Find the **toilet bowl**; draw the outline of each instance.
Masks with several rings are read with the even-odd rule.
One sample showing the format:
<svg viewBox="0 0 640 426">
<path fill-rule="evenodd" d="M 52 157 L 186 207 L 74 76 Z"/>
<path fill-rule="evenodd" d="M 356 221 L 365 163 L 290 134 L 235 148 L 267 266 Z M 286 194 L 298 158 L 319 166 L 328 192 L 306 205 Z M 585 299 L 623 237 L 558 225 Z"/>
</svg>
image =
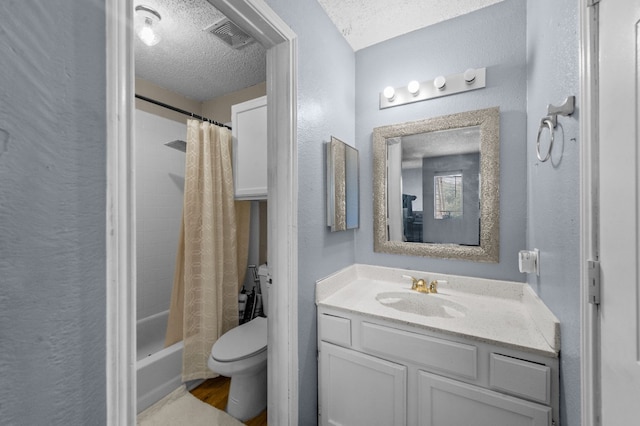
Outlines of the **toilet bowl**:
<svg viewBox="0 0 640 426">
<path fill-rule="evenodd" d="M 208 362 L 209 369 L 223 376 L 230 377 L 231 381 L 228 400 L 226 408 L 227 413 L 241 421 L 245 421 L 256 416 L 266 408 L 267 400 L 267 319 L 263 317 L 257 317 L 227 332 L 216 341 L 212 347 Z M 263 313 L 267 314 L 269 284 L 267 277 L 267 265 L 261 265 L 258 270 L 263 304 Z"/>
</svg>

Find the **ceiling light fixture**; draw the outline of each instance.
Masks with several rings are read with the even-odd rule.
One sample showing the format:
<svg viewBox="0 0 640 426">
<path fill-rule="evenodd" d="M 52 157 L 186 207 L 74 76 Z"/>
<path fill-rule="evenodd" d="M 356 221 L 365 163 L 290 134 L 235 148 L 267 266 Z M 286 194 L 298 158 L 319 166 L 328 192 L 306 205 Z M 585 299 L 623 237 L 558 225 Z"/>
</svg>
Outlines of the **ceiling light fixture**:
<svg viewBox="0 0 640 426">
<path fill-rule="evenodd" d="M 158 23 L 161 19 L 160 14 L 155 10 L 146 6 L 140 5 L 135 8 L 136 15 L 135 18 L 135 32 L 141 40 L 144 43 L 148 46 L 155 46 L 161 39 L 161 38 L 158 32 Z"/>
</svg>

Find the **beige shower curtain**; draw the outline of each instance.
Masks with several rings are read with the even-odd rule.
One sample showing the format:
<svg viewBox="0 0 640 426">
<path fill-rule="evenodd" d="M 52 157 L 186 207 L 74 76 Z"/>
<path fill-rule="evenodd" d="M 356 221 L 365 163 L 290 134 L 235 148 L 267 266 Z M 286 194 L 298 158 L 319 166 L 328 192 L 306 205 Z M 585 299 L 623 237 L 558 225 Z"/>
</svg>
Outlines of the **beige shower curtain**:
<svg viewBox="0 0 640 426">
<path fill-rule="evenodd" d="M 165 346 L 184 340 L 182 381 L 213 377 L 217 375 L 207 368 L 207 360 L 214 342 L 225 332 L 238 325 L 238 292 L 243 282 L 247 265 L 249 229 L 250 201 L 234 202 L 231 151 L 231 133 L 228 129 L 195 120 L 188 120 L 183 213 Z"/>
</svg>

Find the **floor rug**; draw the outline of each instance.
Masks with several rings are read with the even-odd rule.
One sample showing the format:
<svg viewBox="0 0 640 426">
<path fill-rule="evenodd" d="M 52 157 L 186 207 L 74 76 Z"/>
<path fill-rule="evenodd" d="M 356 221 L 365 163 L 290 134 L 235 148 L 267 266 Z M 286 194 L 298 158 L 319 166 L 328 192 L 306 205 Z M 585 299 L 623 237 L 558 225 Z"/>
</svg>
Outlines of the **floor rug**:
<svg viewBox="0 0 640 426">
<path fill-rule="evenodd" d="M 189 393 L 183 385 L 152 406 L 145 410 L 137 416 L 137 426 L 173 426 L 178 425 L 201 426 L 242 426 L 243 424 L 225 412 L 201 401 Z"/>
</svg>

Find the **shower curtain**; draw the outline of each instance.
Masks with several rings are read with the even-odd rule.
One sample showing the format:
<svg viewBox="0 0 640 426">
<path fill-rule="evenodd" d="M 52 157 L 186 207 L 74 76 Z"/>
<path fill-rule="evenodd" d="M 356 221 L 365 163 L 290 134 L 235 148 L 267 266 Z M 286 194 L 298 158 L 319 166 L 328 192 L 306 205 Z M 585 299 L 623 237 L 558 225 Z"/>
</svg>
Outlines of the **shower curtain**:
<svg viewBox="0 0 640 426">
<path fill-rule="evenodd" d="M 238 325 L 238 292 L 244 280 L 248 254 L 250 201 L 234 202 L 231 152 L 231 132 L 227 129 L 196 120 L 188 120 L 183 213 L 170 307 L 165 346 L 184 340 L 182 381 L 214 377 L 218 375 L 207 368 L 207 360 L 214 342 L 228 330 Z"/>
</svg>

